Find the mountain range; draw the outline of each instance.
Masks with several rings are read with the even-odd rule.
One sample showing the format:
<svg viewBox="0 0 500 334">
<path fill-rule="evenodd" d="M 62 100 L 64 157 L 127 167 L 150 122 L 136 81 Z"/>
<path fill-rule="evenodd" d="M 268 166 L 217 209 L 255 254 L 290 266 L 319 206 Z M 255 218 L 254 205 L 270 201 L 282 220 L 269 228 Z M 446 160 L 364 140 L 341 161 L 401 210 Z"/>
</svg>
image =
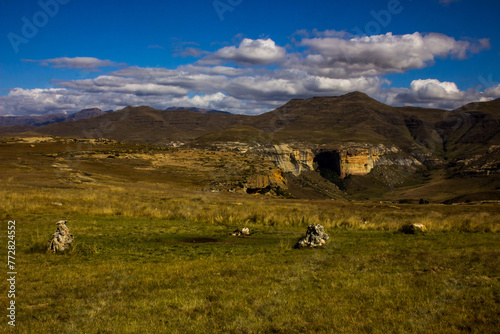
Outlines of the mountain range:
<svg viewBox="0 0 500 334">
<path fill-rule="evenodd" d="M 105 113 L 97 109 L 84 110 L 56 123 L 42 124 L 57 119 L 57 115 L 47 116 L 47 120 L 27 121 L 15 124 L 11 119 L 9 125 L 0 127 L 0 135 L 18 133 L 79 138 L 105 138 L 121 141 L 210 150 L 226 150 L 261 156 L 276 163 L 289 177 L 289 185 L 300 195 L 301 189 L 311 188 L 312 180 L 319 175 L 344 191 L 364 198 L 365 194 L 379 195 L 384 192 L 397 190 L 400 198 L 414 199 L 420 197 L 447 199 L 472 194 L 489 199 L 500 199 L 500 100 L 471 103 L 451 111 L 410 107 L 394 107 L 386 105 L 360 92 L 354 92 L 342 96 L 295 99 L 272 111 L 257 116 L 237 115 L 213 110 L 176 107 L 160 110 L 149 107 L 127 107 L 118 111 Z M 272 187 L 272 180 L 264 187 Z M 320 194 L 326 190 L 314 189 Z M 1 124 L 7 124 L 4 117 Z"/>
<path fill-rule="evenodd" d="M 37 127 L 55 123 L 63 122 L 68 121 L 74 121 L 82 119 L 96 117 L 112 111 L 103 112 L 98 108 L 92 108 L 90 109 L 84 109 L 78 112 L 66 114 L 51 114 L 40 116 L 0 116 L 0 126 L 32 126 Z"/>
<path fill-rule="evenodd" d="M 76 112 L 72 112 L 65 114 L 59 113 L 36 116 L 0 116 L 0 126 L 29 126 L 38 127 L 46 125 L 68 121 L 74 121 L 82 119 L 91 118 L 103 115 L 112 111 L 113 110 L 103 111 L 98 108 L 89 108 Z M 229 112 L 217 110 L 191 107 L 170 107 L 164 110 L 167 111 L 192 111 L 204 114 L 209 113 L 217 113 L 230 114 Z"/>
</svg>

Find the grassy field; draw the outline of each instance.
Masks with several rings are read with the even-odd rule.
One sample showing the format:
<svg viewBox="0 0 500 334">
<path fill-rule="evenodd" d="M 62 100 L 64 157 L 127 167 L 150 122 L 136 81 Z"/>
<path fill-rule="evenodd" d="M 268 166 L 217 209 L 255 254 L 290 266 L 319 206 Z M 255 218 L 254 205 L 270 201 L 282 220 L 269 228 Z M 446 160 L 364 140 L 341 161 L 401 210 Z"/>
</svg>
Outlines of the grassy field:
<svg viewBox="0 0 500 334">
<path fill-rule="evenodd" d="M 497 203 L 461 205 L 420 205 L 347 201 L 283 199 L 266 196 L 200 191 L 200 182 L 221 177 L 212 170 L 208 156 L 206 165 L 191 164 L 188 177 L 178 162 L 154 166 L 151 159 L 113 159 L 99 156 L 105 148 L 110 155 L 116 148 L 104 143 L 94 148 L 95 154 L 82 154 L 80 158 L 58 155 L 66 149 L 53 144 L 21 144 L 1 147 L 0 201 L 2 205 L 0 241 L 7 249 L 7 220 L 16 220 L 16 331 L 20 333 L 421 333 L 499 333 L 500 293 L 499 244 L 500 207 Z M 46 247 L 59 219 L 66 219 L 75 239 L 73 250 L 64 254 L 46 254 Z M 331 239 L 323 249 L 292 249 L 310 223 L 322 223 Z M 398 232 L 404 223 L 422 223 L 428 227 L 428 233 L 406 234 Z M 254 233 L 250 238 L 230 237 L 232 230 L 246 226 Z M 0 282 L 0 305 L 6 310 L 8 285 L 5 279 Z M 120 155 L 126 150 L 148 150 L 142 147 L 119 147 Z M 177 151 L 183 162 L 193 153 Z M 230 155 L 218 161 L 232 164 Z M 7 318 L 0 329 L 8 333 Z"/>
</svg>

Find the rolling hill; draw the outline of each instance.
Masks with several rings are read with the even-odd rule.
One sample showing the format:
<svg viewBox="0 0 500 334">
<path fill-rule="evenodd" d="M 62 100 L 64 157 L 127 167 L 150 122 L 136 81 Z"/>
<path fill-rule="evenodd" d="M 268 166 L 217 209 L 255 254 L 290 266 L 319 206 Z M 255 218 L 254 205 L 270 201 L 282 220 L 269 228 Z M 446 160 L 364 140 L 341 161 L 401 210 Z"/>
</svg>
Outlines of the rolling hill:
<svg viewBox="0 0 500 334">
<path fill-rule="evenodd" d="M 35 127 L 0 127 L 0 133 L 26 132 L 33 135 L 45 135 L 75 138 L 105 138 L 124 142 L 147 143 L 158 145 L 224 151 L 234 151 L 272 161 L 288 175 L 290 188 L 297 189 L 314 188 L 320 175 L 336 188 L 354 196 L 363 194 L 360 198 L 380 198 L 391 192 L 401 198 L 415 199 L 419 196 L 443 200 L 475 193 L 490 193 L 495 197 L 500 187 L 500 100 L 472 103 L 452 111 L 411 107 L 390 107 L 358 91 L 341 96 L 295 99 L 272 111 L 256 116 L 237 115 L 210 110 L 173 107 L 166 110 L 160 110 L 145 106 L 129 107 L 110 113 L 85 114 L 71 122 L 62 122 Z M 319 186 L 315 191 L 329 194 L 336 191 Z"/>
</svg>

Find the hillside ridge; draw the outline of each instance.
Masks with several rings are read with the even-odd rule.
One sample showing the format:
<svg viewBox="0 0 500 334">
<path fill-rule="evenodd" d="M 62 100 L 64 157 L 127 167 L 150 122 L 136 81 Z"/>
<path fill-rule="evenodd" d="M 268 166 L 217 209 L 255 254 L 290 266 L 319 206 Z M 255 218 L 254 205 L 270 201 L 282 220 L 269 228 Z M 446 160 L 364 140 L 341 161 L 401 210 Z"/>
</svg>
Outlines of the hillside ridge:
<svg viewBox="0 0 500 334">
<path fill-rule="evenodd" d="M 175 108 L 160 110 L 146 106 L 135 107 L 129 106 L 119 111 L 36 127 L 0 127 L 0 135 L 10 135 L 21 132 L 30 135 L 55 136 L 71 138 L 105 138 L 121 142 L 146 143 L 167 147 L 183 147 L 188 149 L 235 152 L 264 159 L 272 162 L 289 177 L 288 185 L 294 189 L 314 188 L 324 194 L 337 194 L 334 187 L 354 196 L 380 197 L 386 192 L 402 191 L 401 197 L 431 196 L 435 190 L 431 185 L 441 181 L 441 192 L 448 187 L 457 198 L 471 191 L 486 193 L 497 192 L 500 187 L 500 100 L 471 103 L 451 111 L 410 107 L 391 107 L 359 92 L 353 92 L 342 96 L 294 99 L 269 112 L 253 116 Z M 332 187 L 318 186 L 318 176 L 327 180 Z M 272 185 L 259 181 L 263 189 Z M 427 189 L 423 194 L 416 189 Z"/>
</svg>

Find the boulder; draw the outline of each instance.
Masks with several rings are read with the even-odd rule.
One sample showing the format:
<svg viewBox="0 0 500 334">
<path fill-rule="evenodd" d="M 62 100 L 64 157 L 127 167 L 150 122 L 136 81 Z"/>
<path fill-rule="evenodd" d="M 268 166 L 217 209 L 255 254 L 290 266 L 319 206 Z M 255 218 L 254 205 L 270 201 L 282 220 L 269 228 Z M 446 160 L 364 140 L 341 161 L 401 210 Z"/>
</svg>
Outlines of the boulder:
<svg viewBox="0 0 500 334">
<path fill-rule="evenodd" d="M 250 236 L 250 232 L 248 228 L 246 227 L 240 230 L 238 229 L 237 228 L 234 232 L 233 230 L 232 236 L 241 237 L 243 237 Z"/>
<path fill-rule="evenodd" d="M 324 231 L 324 226 L 317 224 L 315 225 L 309 225 L 305 236 L 300 239 L 294 247 L 294 248 L 315 247 L 319 247 L 325 245 L 329 237 Z"/>
<path fill-rule="evenodd" d="M 422 224 L 413 224 L 414 229 L 417 231 L 426 232 L 427 230 L 426 226 Z"/>
<path fill-rule="evenodd" d="M 414 234 L 423 232 L 427 232 L 427 229 L 425 225 L 421 224 L 413 224 L 408 222 L 401 225 L 401 226 L 398 231 L 404 234 Z"/>
<path fill-rule="evenodd" d="M 48 251 L 54 253 L 58 252 L 62 252 L 71 247 L 71 245 L 75 237 L 70 233 L 69 229 L 66 225 L 67 221 L 65 219 L 60 221 L 55 224 L 58 226 L 56 231 L 53 235 L 51 239 L 49 240 Z"/>
</svg>

